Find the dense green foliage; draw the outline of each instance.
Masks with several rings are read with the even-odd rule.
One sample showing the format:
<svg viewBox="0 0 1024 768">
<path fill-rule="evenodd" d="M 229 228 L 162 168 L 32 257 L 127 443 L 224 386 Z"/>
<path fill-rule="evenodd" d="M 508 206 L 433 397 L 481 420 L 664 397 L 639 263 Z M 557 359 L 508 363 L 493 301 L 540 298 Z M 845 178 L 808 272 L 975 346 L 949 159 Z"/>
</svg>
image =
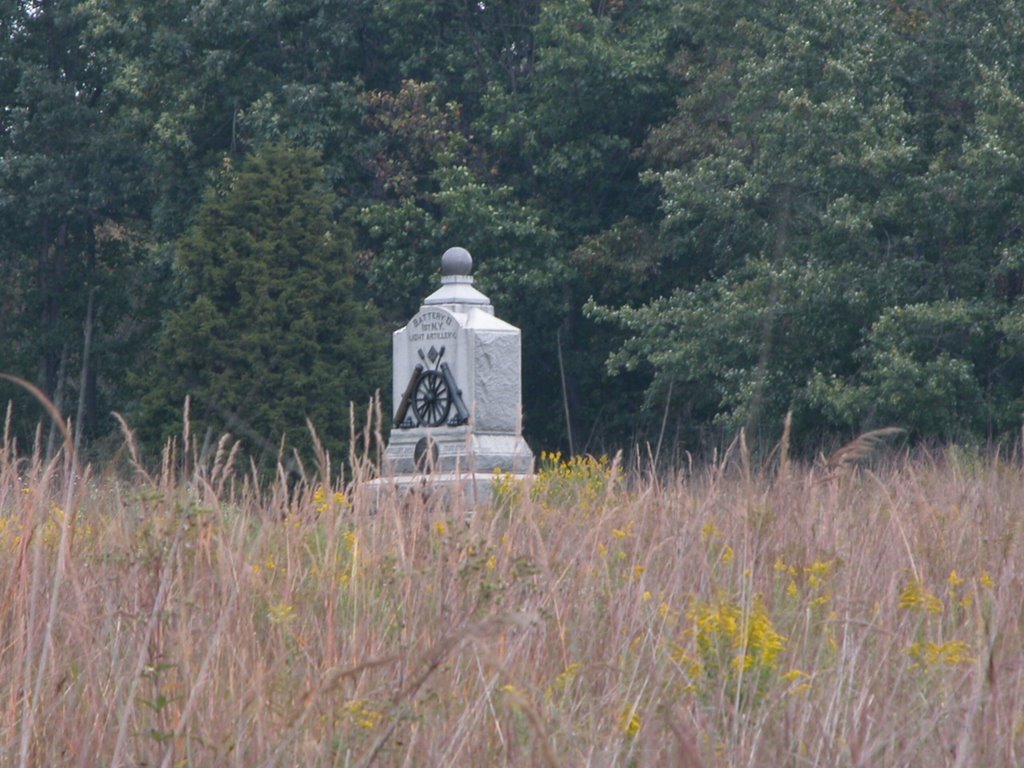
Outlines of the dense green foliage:
<svg viewBox="0 0 1024 768">
<path fill-rule="evenodd" d="M 288 0 L 272 3 L 112 0 L 3 0 L 0 11 L 0 369 L 34 381 L 100 445 L 116 409 L 154 440 L 167 432 L 191 392 L 196 418 L 215 429 L 233 422 L 274 445 L 282 432 L 297 438 L 308 415 L 335 445 L 344 439 L 337 416 L 388 384 L 386 332 L 404 322 L 435 283 L 439 256 L 450 245 L 465 245 L 476 257 L 478 283 L 503 317 L 523 328 L 526 435 L 539 447 L 598 450 L 645 438 L 693 446 L 699 435 L 738 429 L 776 431 L 788 410 L 805 444 L 881 424 L 905 425 L 919 439 L 982 439 L 1017 432 L 1024 391 L 1024 12 L 1011 0 L 935 3 L 912 0 L 492 0 Z M 17 397 L 16 428 L 27 438 L 39 413 L 6 384 L 0 398 Z M 375 308 L 383 319 L 376 346 L 367 335 Z M 266 218 L 263 206 L 297 213 Z"/>
<path fill-rule="evenodd" d="M 323 433 L 327 446 L 336 449 L 349 434 L 349 402 L 367 401 L 364 383 L 382 379 L 387 374 L 382 365 L 384 334 L 375 322 L 375 313 L 353 297 L 351 238 L 348 232 L 331 222 L 332 195 L 326 188 L 314 152 L 266 145 L 237 171 L 225 167 L 221 180 L 206 193 L 194 226 L 178 241 L 176 266 L 182 283 L 178 308 L 170 311 L 144 391 L 142 424 L 163 439 L 178 432 L 181 424 L 180 406 L 188 395 L 193 429 L 207 427 L 216 435 L 227 429 L 275 455 L 281 434 L 300 445 L 308 443 L 307 420 Z"/>
<path fill-rule="evenodd" d="M 982 2 L 963 14 L 958 4 L 896 4 L 887 2 L 743 3 L 687 2 L 686 38 L 672 69 L 684 82 L 675 114 L 650 135 L 648 178 L 662 189 L 659 232 L 678 278 L 671 293 L 636 308 L 593 311 L 626 327 L 633 334 L 612 360 L 616 366 L 654 365 L 657 391 L 677 382 L 676 397 L 690 402 L 697 423 L 711 420 L 731 427 L 779 424 L 789 409 L 806 436 L 896 422 L 919 436 L 943 439 L 998 436 L 1019 426 L 1023 360 L 1016 336 L 1020 311 L 1021 169 L 1021 13 L 1012 3 Z"/>
</svg>

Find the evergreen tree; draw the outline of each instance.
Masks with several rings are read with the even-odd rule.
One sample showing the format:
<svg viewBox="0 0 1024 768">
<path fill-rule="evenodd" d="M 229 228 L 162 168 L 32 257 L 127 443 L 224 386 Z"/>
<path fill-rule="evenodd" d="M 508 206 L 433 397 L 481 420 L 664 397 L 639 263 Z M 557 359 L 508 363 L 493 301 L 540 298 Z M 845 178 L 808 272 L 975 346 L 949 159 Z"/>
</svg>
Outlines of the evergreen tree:
<svg viewBox="0 0 1024 768">
<path fill-rule="evenodd" d="M 219 183 L 207 192 L 193 228 L 176 244 L 181 308 L 171 313 L 159 345 L 148 392 L 143 399 L 143 423 L 149 436 L 164 438 L 180 430 L 183 399 L 190 396 L 192 430 L 228 431 L 244 439 L 253 453 L 276 449 L 283 434 L 292 446 L 308 445 L 307 418 L 330 449 L 340 449 L 349 434 L 349 402 L 364 403 L 386 381 L 385 334 L 377 325 L 374 307 L 355 298 L 350 233 L 331 219 L 335 199 L 324 184 L 323 171 L 314 152 L 269 144 L 236 171 L 226 161 Z"/>
</svg>

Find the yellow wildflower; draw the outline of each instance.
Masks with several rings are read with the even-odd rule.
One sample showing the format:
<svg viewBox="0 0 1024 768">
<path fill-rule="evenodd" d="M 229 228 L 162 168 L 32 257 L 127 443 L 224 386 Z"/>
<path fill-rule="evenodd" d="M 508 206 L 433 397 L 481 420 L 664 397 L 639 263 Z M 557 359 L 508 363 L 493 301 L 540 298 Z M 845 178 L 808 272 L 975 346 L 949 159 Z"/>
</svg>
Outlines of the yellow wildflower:
<svg viewBox="0 0 1024 768">
<path fill-rule="evenodd" d="M 690 610 L 688 617 L 695 621 L 698 647 L 702 656 L 714 659 L 723 640 L 739 653 L 732 661 L 734 669 L 748 669 L 755 665 L 765 668 L 774 668 L 777 658 L 784 648 L 785 638 L 775 630 L 767 611 L 759 597 L 755 597 L 753 606 L 747 612 L 730 600 L 720 600 L 714 604 L 699 604 Z"/>
<path fill-rule="evenodd" d="M 294 607 L 290 604 L 282 602 L 277 604 L 273 605 L 268 608 L 268 617 L 271 622 L 275 624 L 283 624 L 292 621 L 295 617 Z"/>
<path fill-rule="evenodd" d="M 378 726 L 384 718 L 384 713 L 365 700 L 357 699 L 345 703 L 341 708 L 357 726 L 366 730 L 371 730 Z"/>
<path fill-rule="evenodd" d="M 314 506 L 317 513 L 322 513 L 328 510 L 330 505 L 327 501 L 326 493 L 322 485 L 316 488 L 313 495 Z"/>
<path fill-rule="evenodd" d="M 701 536 L 702 540 L 707 541 L 714 538 L 720 537 L 722 534 L 713 521 L 710 521 L 701 528 Z"/>
<path fill-rule="evenodd" d="M 936 596 L 929 592 L 919 580 L 913 579 L 900 595 L 898 606 L 910 610 L 917 610 L 930 613 L 943 613 L 943 604 Z"/>
<path fill-rule="evenodd" d="M 944 664 L 951 665 L 972 663 L 975 659 L 970 656 L 970 646 L 964 641 L 955 640 L 942 643 L 929 642 L 925 643 L 914 642 L 909 648 L 908 652 L 910 656 L 925 665 L 935 665 Z"/>
<path fill-rule="evenodd" d="M 641 725 L 641 721 L 639 713 L 635 705 L 628 705 L 621 711 L 619 722 L 620 728 L 628 738 L 634 738 L 640 730 Z"/>
</svg>

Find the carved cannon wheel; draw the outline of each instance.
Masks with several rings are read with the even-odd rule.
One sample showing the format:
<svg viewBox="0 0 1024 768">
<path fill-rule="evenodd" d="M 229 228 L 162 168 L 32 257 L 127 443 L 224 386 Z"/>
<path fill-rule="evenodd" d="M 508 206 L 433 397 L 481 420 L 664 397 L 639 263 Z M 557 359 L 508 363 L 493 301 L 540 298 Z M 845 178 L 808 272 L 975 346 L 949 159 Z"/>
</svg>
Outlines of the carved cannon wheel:
<svg viewBox="0 0 1024 768">
<path fill-rule="evenodd" d="M 429 370 L 422 372 L 416 386 L 413 401 L 413 408 L 420 425 L 432 427 L 440 426 L 445 424 L 452 404 L 452 394 L 443 375 L 436 371 Z"/>
</svg>

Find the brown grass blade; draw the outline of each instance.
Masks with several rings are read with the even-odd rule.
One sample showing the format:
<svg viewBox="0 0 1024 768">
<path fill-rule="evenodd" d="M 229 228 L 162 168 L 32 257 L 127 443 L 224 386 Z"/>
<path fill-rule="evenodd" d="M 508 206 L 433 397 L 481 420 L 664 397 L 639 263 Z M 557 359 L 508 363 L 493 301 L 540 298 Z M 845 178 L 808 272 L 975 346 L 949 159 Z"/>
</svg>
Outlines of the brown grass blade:
<svg viewBox="0 0 1024 768">
<path fill-rule="evenodd" d="M 884 442 L 888 438 L 898 434 L 902 434 L 905 430 L 899 427 L 886 427 L 863 433 L 831 454 L 826 460 L 826 468 L 833 471 L 859 463 L 870 457 Z"/>
</svg>

